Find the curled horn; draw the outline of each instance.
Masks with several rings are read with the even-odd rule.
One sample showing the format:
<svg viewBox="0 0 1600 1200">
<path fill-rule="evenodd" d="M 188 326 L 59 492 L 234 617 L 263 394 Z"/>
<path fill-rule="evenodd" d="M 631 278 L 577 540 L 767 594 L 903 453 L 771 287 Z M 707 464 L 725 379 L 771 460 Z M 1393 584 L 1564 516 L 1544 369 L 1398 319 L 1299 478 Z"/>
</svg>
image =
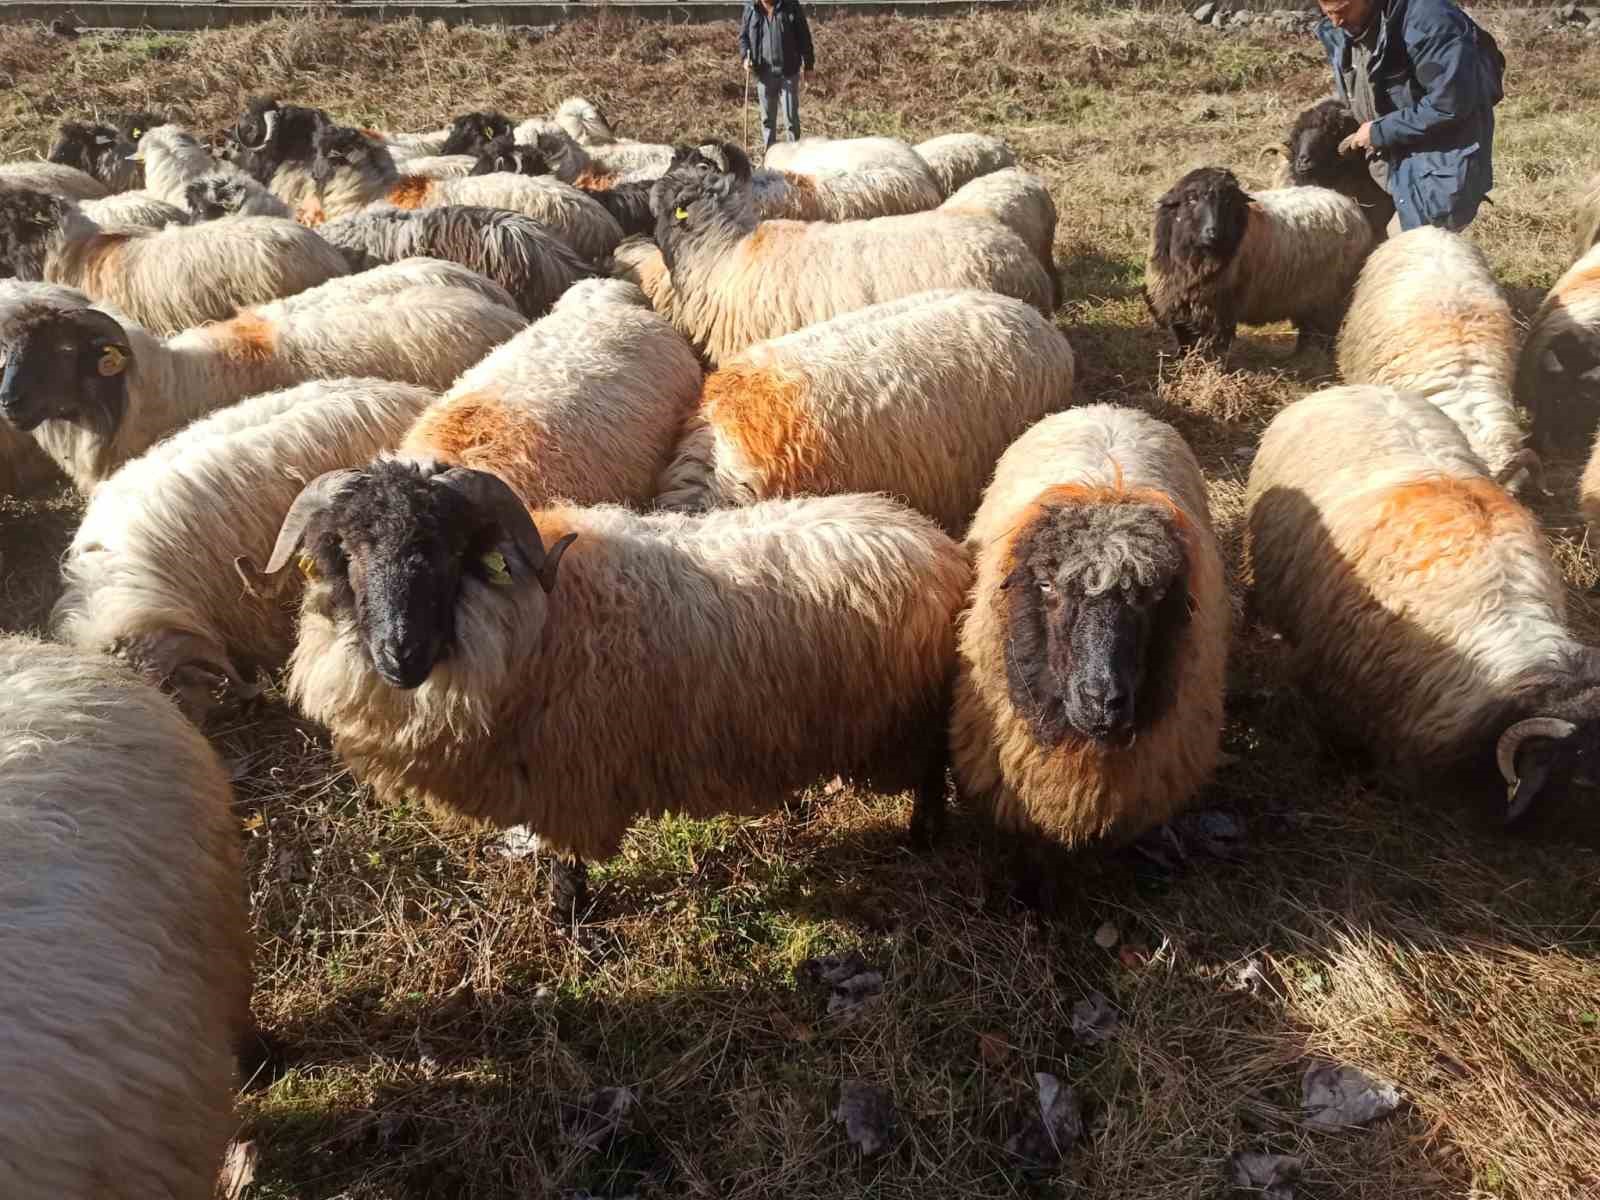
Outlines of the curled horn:
<svg viewBox="0 0 1600 1200">
<path fill-rule="evenodd" d="M 275 109 L 269 109 L 262 114 L 264 127 L 263 135 L 260 141 L 252 144 L 245 140 L 237 126 L 235 132 L 241 145 L 254 149 L 266 146 L 272 139 L 277 124 L 280 119 L 280 113 Z"/>
<path fill-rule="evenodd" d="M 1535 489 L 1546 496 L 1550 495 L 1544 484 L 1544 469 L 1542 461 L 1535 451 L 1525 448 L 1512 456 L 1495 476 L 1495 482 L 1499 485 L 1513 491 L 1519 490 L 1514 486 L 1522 474 L 1526 472 L 1528 484 Z"/>
<path fill-rule="evenodd" d="M 1531 802 L 1532 794 L 1519 798 L 1522 781 L 1516 770 L 1516 756 L 1521 745 L 1530 739 L 1537 737 L 1560 740 L 1571 736 L 1578 730 L 1575 724 L 1558 718 L 1536 717 L 1518 721 L 1505 730 L 1497 742 L 1496 753 L 1497 765 L 1508 788 L 1508 801 L 1509 811 L 1506 819 L 1509 824 L 1521 816 Z"/>
<path fill-rule="evenodd" d="M 541 536 L 526 507 L 513 490 L 499 477 L 490 473 L 463 467 L 454 467 L 432 478 L 431 482 L 449 488 L 489 513 L 509 538 L 547 593 L 553 589 L 559 561 L 566 548 L 577 535 L 567 534 L 546 551 Z"/>
<path fill-rule="evenodd" d="M 273 550 L 265 569 L 257 569 L 247 556 L 236 556 L 235 567 L 246 587 L 259 594 L 263 589 L 270 590 L 274 584 L 273 577 L 283 570 L 289 559 L 299 548 L 307 526 L 312 517 L 333 502 L 340 490 L 360 475 L 359 471 L 346 468 L 324 473 L 305 487 L 296 498 L 283 521 Z"/>
</svg>

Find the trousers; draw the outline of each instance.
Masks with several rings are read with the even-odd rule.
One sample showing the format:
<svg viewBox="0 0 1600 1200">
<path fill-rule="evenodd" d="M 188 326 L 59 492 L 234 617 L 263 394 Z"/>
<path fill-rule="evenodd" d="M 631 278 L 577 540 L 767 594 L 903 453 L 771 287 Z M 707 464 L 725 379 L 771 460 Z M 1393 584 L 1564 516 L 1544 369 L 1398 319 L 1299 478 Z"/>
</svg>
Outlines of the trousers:
<svg viewBox="0 0 1600 1200">
<path fill-rule="evenodd" d="M 772 146 L 777 139 L 779 107 L 781 101 L 783 125 L 787 140 L 797 140 L 800 136 L 798 75 L 785 76 L 779 73 L 769 73 L 764 71 L 758 74 L 758 87 L 760 107 L 766 147 Z"/>
</svg>

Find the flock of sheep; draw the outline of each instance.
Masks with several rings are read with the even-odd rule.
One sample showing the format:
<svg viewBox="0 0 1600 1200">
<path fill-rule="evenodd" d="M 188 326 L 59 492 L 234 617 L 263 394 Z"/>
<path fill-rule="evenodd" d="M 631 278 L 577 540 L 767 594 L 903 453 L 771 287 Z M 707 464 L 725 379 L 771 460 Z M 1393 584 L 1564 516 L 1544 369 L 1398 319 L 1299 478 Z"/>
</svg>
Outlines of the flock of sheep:
<svg viewBox="0 0 1600 1200">
<path fill-rule="evenodd" d="M 319 110 L 255 100 L 214 150 L 149 113 L 64 128 L 48 163 L 0 164 L 0 478 L 16 494 L 62 471 L 88 496 L 47 641 L 0 639 L 0 1078 L 0 1175 L 6 1195 L 204 1197 L 228 1135 L 234 1053 L 249 1030 L 249 938 L 228 779 L 199 729 L 286 667 L 286 694 L 374 789 L 535 832 L 551 851 L 557 908 L 582 916 L 585 861 L 613 855 L 630 824 L 651 813 L 761 812 L 833 773 L 914 790 L 913 843 L 938 836 L 948 777 L 1014 841 L 1018 891 L 1046 902 L 1057 869 L 1044 848 L 1132 837 L 1168 819 L 1205 785 L 1218 762 L 1230 620 L 1226 573 L 1197 460 L 1173 428 L 1137 410 L 1078 402 L 1073 349 L 1053 324 L 1055 208 L 1047 189 L 994 138 L 808 140 L 774 148 L 758 171 L 737 146 L 620 142 L 584 100 L 522 124 L 485 111 L 412 136 L 341 127 Z M 1562 582 L 1536 520 L 1506 487 L 1539 484 L 1540 458 L 1522 444 L 1513 393 L 1531 408 L 1540 450 L 1571 450 L 1595 431 L 1600 250 L 1588 250 L 1541 308 L 1519 367 L 1510 310 L 1470 241 L 1430 229 L 1383 239 L 1385 215 L 1329 151 L 1347 117 L 1320 105 L 1290 133 L 1287 186 L 1250 195 L 1222 168 L 1191 172 L 1159 202 L 1146 284 L 1150 310 L 1186 350 L 1225 356 L 1237 325 L 1291 319 L 1306 337 L 1336 338 L 1344 383 L 1288 407 L 1269 426 L 1250 472 L 1246 571 L 1255 615 L 1284 634 L 1329 720 L 1400 770 L 1504 782 L 1506 823 L 1562 822 L 1600 744 L 1600 659 L 1566 628 Z"/>
</svg>

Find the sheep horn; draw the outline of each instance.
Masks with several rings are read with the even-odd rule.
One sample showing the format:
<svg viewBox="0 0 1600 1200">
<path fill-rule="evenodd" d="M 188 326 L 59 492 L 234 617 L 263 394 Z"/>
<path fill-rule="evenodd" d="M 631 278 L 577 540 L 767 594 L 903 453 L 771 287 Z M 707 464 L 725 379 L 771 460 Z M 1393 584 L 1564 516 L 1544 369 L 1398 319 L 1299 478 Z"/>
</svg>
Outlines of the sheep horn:
<svg viewBox="0 0 1600 1200">
<path fill-rule="evenodd" d="M 1557 718 L 1537 717 L 1518 721 L 1505 730 L 1498 741 L 1496 749 L 1497 765 L 1508 787 L 1506 824 L 1510 824 L 1520 818 L 1532 802 L 1533 793 L 1519 797 L 1522 783 L 1516 767 L 1516 754 L 1523 743 L 1535 737 L 1562 739 L 1572 736 L 1577 730 L 1576 724 Z"/>
<path fill-rule="evenodd" d="M 524 503 L 504 481 L 492 473 L 465 467 L 454 467 L 433 477 L 432 482 L 451 489 L 473 504 L 483 509 L 492 517 L 519 552 L 527 566 L 538 576 L 546 566 L 546 553 L 541 536 Z"/>
<path fill-rule="evenodd" d="M 1513 491 L 1512 485 L 1522 473 L 1526 471 L 1528 484 L 1545 495 L 1549 495 L 1543 484 L 1544 471 L 1542 461 L 1536 452 L 1531 449 L 1523 449 L 1512 456 L 1495 476 L 1495 482 L 1499 485 Z"/>
<path fill-rule="evenodd" d="M 264 569 L 254 574 L 264 577 L 276 576 L 287 564 L 289 559 L 299 548 L 307 526 L 313 516 L 332 503 L 341 489 L 361 475 L 359 471 L 347 468 L 330 471 L 318 477 L 305 487 L 296 498 L 285 517 L 269 561 Z"/>
</svg>

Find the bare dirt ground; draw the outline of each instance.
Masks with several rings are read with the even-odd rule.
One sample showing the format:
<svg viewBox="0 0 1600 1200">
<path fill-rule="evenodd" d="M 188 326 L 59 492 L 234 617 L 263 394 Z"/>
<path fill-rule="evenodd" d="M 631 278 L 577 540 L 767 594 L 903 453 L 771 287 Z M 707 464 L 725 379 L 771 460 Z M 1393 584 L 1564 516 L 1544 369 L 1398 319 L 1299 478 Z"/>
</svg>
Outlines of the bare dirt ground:
<svg viewBox="0 0 1600 1200">
<path fill-rule="evenodd" d="M 819 788 L 770 820 L 649 823 L 596 876 L 596 909 L 582 931 L 556 927 L 540 901 L 536 860 L 498 854 L 496 837 L 376 802 L 348 779 L 318 731 L 271 707 L 218 736 L 238 768 L 237 802 L 260 945 L 257 1016 L 290 1047 L 287 1072 L 241 1098 L 241 1134 L 259 1147 L 259 1197 L 674 1197 L 739 1198 L 1068 1196 L 1112 1200 L 1180 1200 L 1225 1195 L 1229 1154 L 1254 1149 L 1304 1156 L 1301 1198 L 1591 1200 L 1600 1194 L 1600 867 L 1591 853 L 1503 841 L 1454 812 L 1447 795 L 1419 808 L 1319 740 L 1315 714 L 1284 680 L 1271 641 L 1240 621 L 1232 670 L 1227 766 L 1200 803 L 1233 816 L 1241 837 L 1173 874 L 1138 869 L 1122 854 L 1074 858 L 1060 916 L 1043 921 L 1010 903 L 1005 867 L 974 816 L 959 814 L 940 850 L 922 859 L 903 848 L 909 798 Z M 1228 374 L 1174 365 L 1137 295 L 1153 198 L 1189 167 L 1220 162 L 1263 184 L 1272 164 L 1258 155 L 1329 82 L 1314 40 L 1261 30 L 1217 36 L 1180 17 L 1051 9 L 946 20 L 851 18 L 816 23 L 821 75 L 802 100 L 808 132 L 922 137 L 967 128 L 1003 135 L 1052 185 L 1060 213 L 1061 325 L 1080 352 L 1085 396 L 1144 407 L 1177 424 L 1203 458 L 1220 529 L 1234 552 L 1249 452 L 1272 414 L 1332 375 L 1326 357 L 1294 358 L 1284 329 L 1244 336 Z M 32 157 L 60 118 L 139 106 L 167 110 L 207 132 L 230 122 L 249 93 L 270 92 L 388 129 L 428 129 L 469 108 L 498 107 L 520 118 L 577 93 L 598 100 L 628 137 L 688 140 L 741 135 L 733 25 L 636 24 L 603 15 L 542 37 L 405 23 L 282 20 L 220 33 L 55 39 L 34 28 L 0 29 L 0 154 Z M 1499 122 L 1495 200 L 1471 231 L 1524 315 L 1568 261 L 1571 198 L 1596 165 L 1600 43 L 1489 15 L 1512 64 Z M 78 505 L 61 494 L 0 504 L 0 627 L 36 630 L 45 619 Z M 1394 1079 L 1405 1100 L 1395 1117 L 1359 1132 L 1311 1133 L 1298 1120 L 1302 1070 L 1320 1056 Z M 1033 1104 L 1035 1071 L 1056 1073 L 1085 1099 L 1086 1133 L 1058 1170 L 1027 1172 L 1004 1148 Z M 1578 463 L 1556 463 L 1542 515 L 1571 580 L 1575 619 L 1594 633 L 1593 570 L 1571 492 Z M 830 1119 L 841 1082 L 856 1077 L 888 1088 L 901 1115 L 893 1151 L 864 1163 Z M 883 974 L 882 995 L 849 1015 L 827 1015 L 827 992 L 795 981 L 802 960 L 854 949 Z M 613 1085 L 639 1098 L 615 1136 L 583 1139 L 568 1107 Z M 1072 1006 L 1098 990 L 1121 1015 L 1116 1036 L 1099 1044 L 1072 1035 Z M 1093 937 L 1108 922 L 1119 940 L 1105 949 Z"/>
</svg>

